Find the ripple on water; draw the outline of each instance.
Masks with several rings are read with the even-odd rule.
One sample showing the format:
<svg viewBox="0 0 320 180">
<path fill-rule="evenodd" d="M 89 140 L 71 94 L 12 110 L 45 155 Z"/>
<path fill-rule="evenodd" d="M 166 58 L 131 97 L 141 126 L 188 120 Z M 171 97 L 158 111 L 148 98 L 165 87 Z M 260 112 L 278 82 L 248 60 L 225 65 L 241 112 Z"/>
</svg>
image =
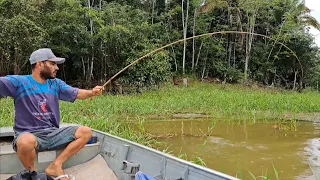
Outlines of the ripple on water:
<svg viewBox="0 0 320 180">
<path fill-rule="evenodd" d="M 301 154 L 307 158 L 305 161 L 306 164 L 309 164 L 310 168 L 300 175 L 295 178 L 297 179 L 310 180 L 319 179 L 320 177 L 320 139 L 318 138 L 313 138 L 315 139 L 311 139 L 307 140 L 306 145 L 306 146 Z"/>
<path fill-rule="evenodd" d="M 175 121 L 166 123 L 162 122 L 155 123 L 154 121 L 145 129 L 159 130 L 155 133 L 163 132 L 180 134 L 182 132 L 185 134 L 198 135 L 208 131 L 208 127 L 212 127 L 211 137 L 193 136 L 178 136 L 174 138 L 164 140 L 165 144 L 170 145 L 170 150 L 176 155 L 187 153 L 188 158 L 201 157 L 206 163 L 207 167 L 215 170 L 224 172 L 233 176 L 241 174 L 249 180 L 251 176 L 248 171 L 258 176 L 267 172 L 271 179 L 276 179 L 273 169 L 275 168 L 279 174 L 280 179 L 290 179 L 309 180 L 320 179 L 320 124 L 306 123 L 299 123 L 296 130 L 289 130 L 275 129 L 269 124 L 260 123 L 249 125 L 245 123 L 233 124 L 218 122 L 212 126 L 212 122 L 208 121 L 189 121 L 177 122 Z M 292 124 L 283 124 L 288 127 Z"/>
<path fill-rule="evenodd" d="M 264 145 L 260 144 L 250 145 L 246 142 L 235 143 L 220 137 L 216 137 L 213 136 L 209 137 L 210 142 L 216 144 L 220 146 L 224 146 L 237 147 L 243 147 L 250 150 L 254 151 L 265 150 L 269 148 Z"/>
</svg>

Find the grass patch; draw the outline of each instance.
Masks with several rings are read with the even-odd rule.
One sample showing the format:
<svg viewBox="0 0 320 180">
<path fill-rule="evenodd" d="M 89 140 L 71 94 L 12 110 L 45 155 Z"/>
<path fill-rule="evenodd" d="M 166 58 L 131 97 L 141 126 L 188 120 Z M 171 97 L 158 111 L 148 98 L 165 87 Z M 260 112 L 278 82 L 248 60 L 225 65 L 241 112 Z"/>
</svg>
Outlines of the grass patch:
<svg viewBox="0 0 320 180">
<path fill-rule="evenodd" d="M 212 119 L 223 119 L 232 122 L 238 122 L 236 120 L 248 120 L 248 123 L 254 123 L 261 120 L 267 122 L 284 121 L 285 114 L 290 114 L 292 118 L 301 113 L 314 113 L 319 111 L 320 107 L 320 95 L 316 92 L 311 92 L 299 93 L 291 91 L 263 89 L 254 89 L 240 85 L 222 85 L 203 83 L 194 83 L 187 88 L 180 86 L 173 86 L 169 85 L 160 89 L 133 95 L 105 95 L 98 97 L 75 119 L 75 115 L 85 104 L 87 100 L 83 101 L 77 101 L 73 104 L 65 102 L 61 102 L 61 114 L 63 123 L 75 123 L 85 125 L 95 129 L 109 133 L 154 148 L 158 147 L 156 138 L 144 130 L 144 122 L 155 117 L 170 118 L 173 114 L 182 113 L 206 114 Z M 1 107 L 0 110 L 0 127 L 9 126 L 13 126 L 14 110 L 13 100 L 9 98 L 4 98 L 0 100 Z M 294 118 L 287 123 L 281 124 L 277 128 L 286 130 L 289 129 L 296 129 L 297 122 Z M 180 154 L 179 157 L 193 162 L 200 165 L 205 166 L 205 162 L 199 157 L 190 160 L 186 154 Z M 264 174 L 258 178 L 267 179 L 269 178 Z M 208 127 L 208 132 L 211 132 L 214 125 L 213 122 L 212 127 Z M 278 174 L 274 168 L 276 179 Z M 135 122 L 135 126 L 131 125 Z M 253 174 L 251 176 L 257 178 Z M 241 173 L 237 175 L 241 176 Z"/>
<path fill-rule="evenodd" d="M 227 119 L 266 120 L 283 119 L 285 114 L 289 114 L 294 116 L 300 113 L 311 113 L 318 112 L 320 108 L 320 95 L 316 92 L 299 93 L 291 91 L 284 91 L 264 89 L 254 89 L 240 85 L 222 85 L 203 83 L 194 83 L 187 88 L 169 85 L 163 88 L 141 94 L 120 96 L 106 95 L 97 98 L 75 119 L 75 114 L 83 107 L 87 100 L 83 101 L 77 101 L 73 104 L 65 102 L 61 102 L 61 114 L 63 122 L 68 123 L 78 123 L 92 127 L 113 126 L 114 121 L 139 120 L 151 119 L 151 117 L 161 117 L 168 118 L 177 113 L 197 113 L 206 114 L 215 119 Z M 0 99 L 1 106 L 0 115 L 0 126 L 12 125 L 14 111 L 12 99 Z"/>
<path fill-rule="evenodd" d="M 119 96 L 109 95 L 98 97 L 75 119 L 75 115 L 84 105 L 87 101 L 77 101 L 73 104 L 65 102 L 60 102 L 62 121 L 65 123 L 75 123 L 84 125 L 143 144 L 151 146 L 153 139 L 145 131 L 143 127 L 143 122 L 154 117 L 161 117 L 168 118 L 177 113 L 200 113 L 209 115 L 213 119 L 241 120 L 245 119 L 252 123 L 259 120 L 270 121 L 277 119 L 283 119 L 284 114 L 294 115 L 300 113 L 318 112 L 320 108 L 320 97 L 317 92 L 313 92 L 299 93 L 291 91 L 284 91 L 264 89 L 254 89 L 240 85 L 221 85 L 195 82 L 187 88 L 180 86 L 176 86 L 168 85 L 160 89 L 140 94 Z M 13 126 L 14 111 L 13 100 L 9 98 L 4 98 L 0 100 L 1 107 L 0 110 L 0 127 L 9 126 Z M 134 129 L 129 125 L 133 122 L 137 124 L 139 128 Z M 290 124 L 295 125 L 295 123 Z"/>
<path fill-rule="evenodd" d="M 176 113 L 201 113 L 206 114 L 215 119 L 240 119 L 263 120 L 273 120 L 277 118 L 283 118 L 284 114 L 295 115 L 299 113 L 307 113 L 320 111 L 320 97 L 317 92 L 300 93 L 289 91 L 275 91 L 263 89 L 258 89 L 254 90 L 240 85 L 232 85 L 224 86 L 212 84 L 195 83 L 187 88 L 174 86 L 170 86 L 154 91 L 147 92 L 142 94 L 127 96 L 114 96 L 108 95 L 96 98 L 82 114 L 82 116 L 93 118 L 98 116 L 107 117 L 114 119 L 150 119 L 150 117 L 169 117 Z M 63 118 L 68 120 L 72 120 L 74 114 L 83 106 L 83 102 L 77 102 L 76 105 L 62 104 Z M 71 117 L 67 115 L 69 111 L 72 115 Z"/>
</svg>

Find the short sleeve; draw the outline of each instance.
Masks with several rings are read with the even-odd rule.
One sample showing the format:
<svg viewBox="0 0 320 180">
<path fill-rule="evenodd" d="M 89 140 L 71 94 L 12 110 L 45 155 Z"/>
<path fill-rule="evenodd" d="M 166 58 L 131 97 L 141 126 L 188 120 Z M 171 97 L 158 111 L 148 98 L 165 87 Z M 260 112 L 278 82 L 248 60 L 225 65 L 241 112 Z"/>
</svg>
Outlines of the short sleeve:
<svg viewBox="0 0 320 180">
<path fill-rule="evenodd" d="M 73 102 L 75 101 L 78 94 L 79 89 L 77 88 L 72 87 L 68 85 L 63 81 L 59 79 L 55 79 L 57 80 L 58 88 L 58 96 L 60 100 L 66 101 Z"/>
<path fill-rule="evenodd" d="M 7 76 L 3 77 L 0 77 L 0 97 L 5 97 L 9 96 L 14 98 L 16 94 L 19 84 L 19 80 L 17 76 Z"/>
</svg>

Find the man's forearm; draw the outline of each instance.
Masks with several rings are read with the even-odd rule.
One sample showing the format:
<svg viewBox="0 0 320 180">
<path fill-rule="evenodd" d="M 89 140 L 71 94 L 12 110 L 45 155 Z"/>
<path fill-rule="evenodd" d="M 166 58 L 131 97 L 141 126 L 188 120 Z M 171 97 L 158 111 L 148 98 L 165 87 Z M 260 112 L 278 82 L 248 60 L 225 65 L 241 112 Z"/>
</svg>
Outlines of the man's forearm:
<svg viewBox="0 0 320 180">
<path fill-rule="evenodd" d="M 78 96 L 77 94 L 77 99 L 83 100 L 89 98 L 93 96 L 92 90 L 79 89 Z"/>
<path fill-rule="evenodd" d="M 104 88 L 102 87 L 104 86 L 97 86 L 91 90 L 79 89 L 77 97 L 77 99 L 83 100 L 94 96 L 98 96 L 102 95 L 102 92 Z"/>
</svg>

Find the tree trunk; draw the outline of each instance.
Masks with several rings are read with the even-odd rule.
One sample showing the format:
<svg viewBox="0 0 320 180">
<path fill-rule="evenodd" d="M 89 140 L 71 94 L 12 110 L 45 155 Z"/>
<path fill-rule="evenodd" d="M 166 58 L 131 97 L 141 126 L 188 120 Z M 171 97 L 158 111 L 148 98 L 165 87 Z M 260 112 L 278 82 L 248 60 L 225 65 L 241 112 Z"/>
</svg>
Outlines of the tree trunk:
<svg viewBox="0 0 320 180">
<path fill-rule="evenodd" d="M 204 78 L 205 73 L 206 69 L 206 65 L 207 57 L 204 62 L 204 66 L 203 67 L 201 79 L 203 80 Z"/>
<path fill-rule="evenodd" d="M 19 66 L 17 61 L 15 58 L 14 65 L 14 75 L 18 75 L 20 72 Z"/>
<path fill-rule="evenodd" d="M 151 21 L 152 25 L 154 21 L 154 12 L 155 4 L 155 0 L 152 0 L 152 17 L 151 15 L 152 19 L 152 23 Z"/>
<path fill-rule="evenodd" d="M 91 61 L 90 68 L 90 72 L 89 81 L 90 83 L 93 78 L 94 61 L 94 53 L 92 53 Z"/>
<path fill-rule="evenodd" d="M 248 67 L 251 54 L 252 45 L 253 39 L 253 34 L 249 34 L 247 35 L 246 46 L 246 53 L 245 64 L 244 77 L 245 83 L 247 82 L 248 74 Z M 249 25 L 250 23 L 249 27 L 249 31 L 250 33 L 254 33 L 255 19 L 256 13 L 254 13 L 251 18 L 247 14 Z"/>
<path fill-rule="evenodd" d="M 198 53 L 197 58 L 195 65 L 195 69 L 197 69 L 198 64 L 201 52 L 201 50 L 203 46 L 203 41 L 201 41 L 201 42 Z"/>
<path fill-rule="evenodd" d="M 183 30 L 184 43 L 183 56 L 183 76 L 185 73 L 185 64 L 186 48 L 186 39 L 185 41 L 186 37 L 187 31 L 188 13 L 189 5 L 189 0 L 187 0 L 187 7 L 186 18 L 184 18 L 184 13 L 183 4 L 184 0 L 182 0 L 182 14 Z"/>
<path fill-rule="evenodd" d="M 204 62 L 202 73 L 201 80 L 203 81 L 205 74 L 206 68 L 206 64 L 208 56 L 208 51 L 207 49 L 206 56 Z"/>
<path fill-rule="evenodd" d="M 176 56 L 176 54 L 174 50 L 173 46 L 170 46 L 172 50 L 173 54 L 173 56 L 175 64 L 175 70 L 177 73 L 178 69 L 178 66 Z M 168 40 L 169 44 L 171 42 L 167 27 L 166 25 L 165 28 Z"/>
<path fill-rule="evenodd" d="M 236 60 L 236 39 L 234 39 L 234 43 L 233 54 L 233 68 L 236 68 L 236 62 L 235 64 Z"/>
<path fill-rule="evenodd" d="M 19 56 L 20 56 L 19 53 L 20 53 L 16 48 L 14 54 L 14 55 L 13 59 L 14 57 L 14 74 L 16 75 L 20 74 L 20 66 L 19 59 L 20 59 Z"/>
<path fill-rule="evenodd" d="M 193 72 L 195 65 L 194 67 L 195 63 L 195 38 L 193 38 L 193 46 L 192 61 L 192 70 Z M 197 10 L 195 7 L 194 12 L 194 17 L 193 32 L 193 36 L 195 36 L 195 32 L 196 22 L 196 18 Z"/>
<path fill-rule="evenodd" d="M 228 56 L 227 54 L 228 60 L 228 68 L 230 68 L 231 64 L 231 53 L 232 49 L 231 40 L 231 36 L 232 35 L 228 34 L 227 39 L 228 43 L 227 41 L 228 51 Z M 228 7 L 228 23 L 229 27 L 232 27 L 232 15 L 230 11 L 230 7 Z"/>
<path fill-rule="evenodd" d="M 90 57 L 88 57 L 87 60 L 87 65 L 86 70 L 87 68 L 86 73 L 86 84 L 88 85 L 90 77 L 90 63 L 91 65 L 90 61 Z"/>
<path fill-rule="evenodd" d="M 93 69 L 94 61 L 93 63 L 94 59 L 94 46 L 92 41 L 91 46 L 91 58 L 88 59 L 88 69 L 87 74 L 88 72 L 87 77 L 87 85 L 90 84 L 91 84 L 91 80 L 93 76 Z M 93 21 L 91 17 L 89 17 L 90 19 L 90 32 L 92 40 L 93 40 Z M 89 10 L 91 9 L 91 5 L 90 0 L 88 0 L 88 6 Z"/>
<path fill-rule="evenodd" d="M 83 70 L 83 78 L 87 77 L 86 76 L 86 68 L 85 63 L 83 57 L 81 57 L 82 64 Z"/>
<path fill-rule="evenodd" d="M 229 39 L 228 45 L 229 43 L 228 52 L 228 67 L 231 67 L 231 63 L 232 49 L 232 44 L 230 40 Z"/>
<path fill-rule="evenodd" d="M 296 86 L 297 78 L 298 71 L 296 69 L 295 72 L 294 79 L 293 90 L 296 90 Z"/>
</svg>

